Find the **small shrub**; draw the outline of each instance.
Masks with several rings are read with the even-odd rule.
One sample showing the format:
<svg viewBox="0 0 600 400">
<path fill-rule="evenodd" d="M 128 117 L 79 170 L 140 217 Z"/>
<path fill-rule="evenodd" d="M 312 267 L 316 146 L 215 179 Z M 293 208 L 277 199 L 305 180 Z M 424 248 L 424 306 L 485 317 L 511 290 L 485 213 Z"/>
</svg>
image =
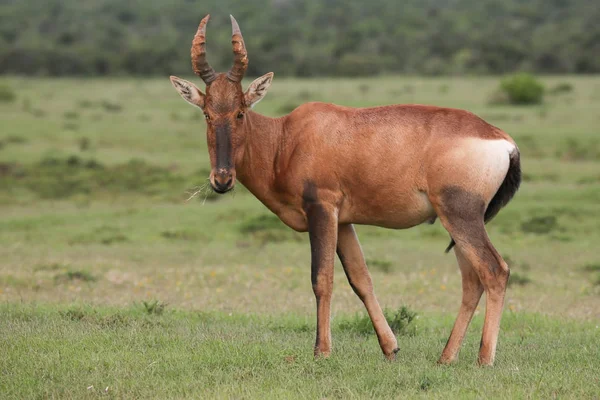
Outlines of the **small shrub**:
<svg viewBox="0 0 600 400">
<path fill-rule="evenodd" d="M 420 381 L 420 383 L 419 387 L 421 391 L 428 391 L 431 387 L 433 382 L 432 381 L 428 376 L 423 376 Z"/>
<path fill-rule="evenodd" d="M 416 329 L 415 324 L 411 325 L 412 321 L 417 317 L 417 313 L 409 310 L 406 306 L 402 306 L 401 308 L 395 311 L 387 309 L 384 310 L 384 315 L 393 333 L 402 336 L 414 336 L 416 333 Z M 338 328 L 343 331 L 351 332 L 363 335 L 368 335 L 373 333 L 374 331 L 370 317 L 366 314 L 360 313 L 350 318 L 344 319 L 338 324 Z"/>
<path fill-rule="evenodd" d="M 17 96 L 15 91 L 10 87 L 8 85 L 0 84 L 0 103 L 8 103 L 13 102 L 16 100 Z"/>
<path fill-rule="evenodd" d="M 142 301 L 142 304 L 146 312 L 150 315 L 159 315 L 163 314 L 164 311 L 167 304 L 159 301 L 160 300 L 154 300 L 152 301 Z"/>
<path fill-rule="evenodd" d="M 89 138 L 85 137 L 83 137 L 79 139 L 79 147 L 80 151 L 86 151 L 90 149 L 91 142 Z"/>
<path fill-rule="evenodd" d="M 251 217 L 245 220 L 239 228 L 240 233 L 251 235 L 253 239 L 257 240 L 263 245 L 267 243 L 275 243 L 287 241 L 298 241 L 302 239 L 302 235 L 301 234 L 290 229 L 281 222 L 278 217 L 272 214 L 259 214 Z"/>
<path fill-rule="evenodd" d="M 64 130 L 69 131 L 73 131 L 75 132 L 79 130 L 79 125 L 75 123 L 71 122 L 68 122 L 63 125 Z"/>
<path fill-rule="evenodd" d="M 285 230 L 286 228 L 284 224 L 274 215 L 270 214 L 261 214 L 249 218 L 241 225 L 240 230 L 241 233 L 251 233 L 268 230 Z"/>
<path fill-rule="evenodd" d="M 66 319 L 73 321 L 79 321 L 83 320 L 86 316 L 86 315 L 83 310 L 77 309 L 70 309 L 68 310 L 59 312 L 61 316 L 65 318 Z"/>
<path fill-rule="evenodd" d="M 111 234 L 103 237 L 99 242 L 105 245 L 111 245 L 115 243 L 119 243 L 126 242 L 129 240 L 127 236 L 121 233 L 114 233 L 116 234 Z"/>
<path fill-rule="evenodd" d="M 34 267 L 34 271 L 56 271 L 62 269 L 66 269 L 69 267 L 68 266 L 58 263 L 53 263 L 49 264 L 41 264 Z"/>
<path fill-rule="evenodd" d="M 583 266 L 582 269 L 587 272 L 600 272 L 600 262 L 596 263 L 589 263 Z"/>
<path fill-rule="evenodd" d="M 65 113 L 64 111 L 63 117 L 66 119 L 78 119 L 80 115 L 77 111 L 66 111 Z"/>
<path fill-rule="evenodd" d="M 543 85 L 532 75 L 527 73 L 518 73 L 506 77 L 501 81 L 500 86 L 501 92 L 505 93 L 508 98 L 509 103 L 519 105 L 534 104 L 538 104 L 542 103 L 545 89 Z"/>
<path fill-rule="evenodd" d="M 366 260 L 367 266 L 368 266 L 374 269 L 387 273 L 391 272 L 392 268 L 392 262 L 388 261 L 389 260 L 371 259 Z"/>
<path fill-rule="evenodd" d="M 46 114 L 47 113 L 43 110 L 38 108 L 34 108 L 30 111 L 33 116 L 37 118 L 43 118 Z"/>
<path fill-rule="evenodd" d="M 552 87 L 549 91 L 550 94 L 557 94 L 568 93 L 573 92 L 574 88 L 572 84 L 568 82 L 562 82 L 555 85 L 557 86 Z"/>
<path fill-rule="evenodd" d="M 121 104 L 108 101 L 109 100 L 105 100 L 101 102 L 101 104 L 102 108 L 106 111 L 116 113 L 121 112 L 123 108 Z"/>
<path fill-rule="evenodd" d="M 277 332 L 294 333 L 303 333 L 310 332 L 314 331 L 315 327 L 307 322 L 302 320 L 294 319 L 283 319 L 273 323 L 269 324 L 270 329 Z"/>
<path fill-rule="evenodd" d="M 62 283 L 70 281 L 95 282 L 98 279 L 87 271 L 75 270 L 70 270 L 63 273 L 56 275 L 54 278 L 56 283 Z"/>
<path fill-rule="evenodd" d="M 81 108 L 89 108 L 93 107 L 94 103 L 92 101 L 85 99 L 78 101 L 78 106 Z"/>
<path fill-rule="evenodd" d="M 112 315 L 108 315 L 94 321 L 96 323 L 103 328 L 117 328 L 129 325 L 130 323 L 130 318 L 124 315 L 120 314 L 114 314 Z"/>
<path fill-rule="evenodd" d="M 556 217 L 552 215 L 548 215 L 550 216 L 533 217 L 526 221 L 521 224 L 521 228 L 523 232 L 529 233 L 540 234 L 546 234 L 556 229 L 558 225 Z"/>
<path fill-rule="evenodd" d="M 526 275 L 517 273 L 518 272 L 511 272 L 508 283 L 508 286 L 518 285 L 519 286 L 524 286 L 532 282 L 531 278 Z"/>
<path fill-rule="evenodd" d="M 367 314 L 361 313 L 357 313 L 354 317 L 341 320 L 338 324 L 338 328 L 342 331 L 350 332 L 362 335 L 371 335 L 374 331 L 370 318 Z"/>
<path fill-rule="evenodd" d="M 414 336 L 416 333 L 416 325 L 410 325 L 413 320 L 417 317 L 417 313 L 408 309 L 406 306 L 402 306 L 400 310 L 393 312 L 389 310 L 384 310 L 384 314 L 393 332 L 397 335 Z"/>
<path fill-rule="evenodd" d="M 197 231 L 179 230 L 171 229 L 161 232 L 161 236 L 166 239 L 177 240 L 198 240 L 201 236 Z"/>
<path fill-rule="evenodd" d="M 10 135 L 4 139 L 4 142 L 7 144 L 23 144 L 28 142 L 28 141 L 25 137 L 16 135 Z"/>
</svg>

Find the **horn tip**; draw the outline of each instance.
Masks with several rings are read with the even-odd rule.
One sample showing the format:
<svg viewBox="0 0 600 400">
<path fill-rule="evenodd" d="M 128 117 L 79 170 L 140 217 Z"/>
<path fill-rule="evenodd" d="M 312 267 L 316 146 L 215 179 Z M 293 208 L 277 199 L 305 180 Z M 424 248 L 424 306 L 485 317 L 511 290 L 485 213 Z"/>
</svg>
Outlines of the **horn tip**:
<svg viewBox="0 0 600 400">
<path fill-rule="evenodd" d="M 197 35 L 204 35 L 205 33 L 207 23 L 210 17 L 210 14 L 208 14 L 200 21 L 197 32 L 196 36 Z"/>
<path fill-rule="evenodd" d="M 240 30 L 239 26 L 235 18 L 230 13 L 230 17 L 232 25 L 232 32 L 233 34 L 237 33 L 241 33 Z"/>
</svg>

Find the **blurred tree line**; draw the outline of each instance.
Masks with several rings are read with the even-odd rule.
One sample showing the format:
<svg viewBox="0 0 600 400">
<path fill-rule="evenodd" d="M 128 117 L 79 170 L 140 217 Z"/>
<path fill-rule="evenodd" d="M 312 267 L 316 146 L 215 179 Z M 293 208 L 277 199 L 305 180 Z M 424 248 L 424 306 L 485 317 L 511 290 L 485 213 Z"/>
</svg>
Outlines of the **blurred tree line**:
<svg viewBox="0 0 600 400">
<path fill-rule="evenodd" d="M 279 75 L 313 76 L 320 75 L 369 75 L 389 72 L 423 74 L 493 74 L 522 70 L 544 73 L 599 73 L 600 68 L 600 6 L 597 0 L 403 0 L 277 0 L 259 1 L 235 0 L 0 0 L 0 73 L 43 75 L 145 75 L 190 74 L 189 48 L 199 20 L 208 12 L 212 15 L 207 34 L 209 60 L 216 69 L 223 70 L 229 67 L 231 60 L 229 13 L 235 14 L 244 34 L 250 58 L 249 76 L 274 71 Z"/>
</svg>

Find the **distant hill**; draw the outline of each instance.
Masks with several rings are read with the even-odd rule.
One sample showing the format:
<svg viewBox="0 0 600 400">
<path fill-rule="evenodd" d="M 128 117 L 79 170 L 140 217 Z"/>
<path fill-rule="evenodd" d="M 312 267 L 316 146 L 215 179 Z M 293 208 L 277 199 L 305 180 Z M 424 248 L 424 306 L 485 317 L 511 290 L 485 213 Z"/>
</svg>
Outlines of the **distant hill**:
<svg viewBox="0 0 600 400">
<path fill-rule="evenodd" d="M 518 70 L 525 70 L 543 73 L 600 73 L 600 6 L 597 1 L 585 0 L 284 0 L 258 1 L 236 0 L 0 0 L 0 73 L 40 75 L 140 75 L 190 74 L 189 48 L 199 20 L 207 13 L 213 15 L 207 32 L 209 59 L 214 68 L 227 69 L 231 61 L 229 13 L 234 14 L 240 24 L 249 51 L 250 63 L 249 75 L 257 75 L 273 70 L 279 75 L 313 76 L 322 75 L 362 76 L 382 73 L 439 74 L 495 74 Z"/>
</svg>

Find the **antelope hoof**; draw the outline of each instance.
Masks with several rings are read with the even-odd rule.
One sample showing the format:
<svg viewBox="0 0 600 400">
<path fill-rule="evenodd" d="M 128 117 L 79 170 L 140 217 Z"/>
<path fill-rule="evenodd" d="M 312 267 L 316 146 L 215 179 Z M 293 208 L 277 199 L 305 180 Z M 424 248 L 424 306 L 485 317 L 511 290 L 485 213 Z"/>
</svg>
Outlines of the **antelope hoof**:
<svg viewBox="0 0 600 400">
<path fill-rule="evenodd" d="M 492 358 L 490 359 L 486 357 L 481 357 L 480 355 L 477 362 L 478 366 L 483 367 L 492 367 L 494 363 L 494 359 Z"/>
<path fill-rule="evenodd" d="M 440 360 L 439 358 L 438 363 L 440 365 L 449 365 L 455 363 L 458 359 L 458 355 L 450 355 L 444 354 L 445 352 L 440 356 Z"/>
<path fill-rule="evenodd" d="M 450 365 L 455 362 L 457 361 L 457 357 L 452 358 L 441 356 L 437 363 L 439 365 Z"/>
<path fill-rule="evenodd" d="M 392 351 L 388 353 L 384 352 L 384 355 L 388 361 L 393 361 L 396 359 L 396 355 L 399 351 L 400 349 L 397 347 L 392 350 Z"/>
<path fill-rule="evenodd" d="M 315 348 L 314 351 L 314 356 L 315 360 L 317 359 L 324 358 L 328 358 L 330 357 L 331 351 L 330 349 L 326 350 L 322 350 L 318 348 Z"/>
</svg>

